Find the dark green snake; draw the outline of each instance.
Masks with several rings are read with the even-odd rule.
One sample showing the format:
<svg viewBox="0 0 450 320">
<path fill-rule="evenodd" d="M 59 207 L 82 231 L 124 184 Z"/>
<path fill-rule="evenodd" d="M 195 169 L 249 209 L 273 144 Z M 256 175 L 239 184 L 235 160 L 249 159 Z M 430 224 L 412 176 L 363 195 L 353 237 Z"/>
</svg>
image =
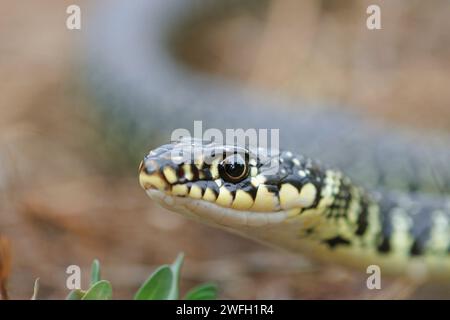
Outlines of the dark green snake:
<svg viewBox="0 0 450 320">
<path fill-rule="evenodd" d="M 156 0 L 124 2 L 112 1 L 95 17 L 88 44 L 89 80 L 104 108 L 102 112 L 111 131 L 126 132 L 127 152 L 137 152 L 150 143 L 153 148 L 169 141 L 171 132 L 178 128 L 192 129 L 194 120 L 202 120 L 204 128 L 249 128 L 262 129 L 279 128 L 282 152 L 278 159 L 279 172 L 266 173 L 267 160 L 256 157 L 251 147 L 241 150 L 245 156 L 230 152 L 230 146 L 212 144 L 208 142 L 180 140 L 155 149 L 143 161 L 140 168 L 140 182 L 150 196 L 171 210 L 180 212 L 200 221 L 276 246 L 331 262 L 361 266 L 375 264 L 395 273 L 430 275 L 450 275 L 450 143 L 447 134 L 415 133 L 406 129 L 373 122 L 360 115 L 350 114 L 330 105 L 306 105 L 301 102 L 294 103 L 256 91 L 241 91 L 238 84 L 192 70 L 173 54 L 173 44 L 182 34 L 181 30 L 197 20 L 228 7 L 239 6 L 243 2 L 233 1 Z M 206 165 L 204 157 L 193 157 L 192 161 L 175 163 L 171 157 L 173 151 L 181 150 L 187 145 L 193 145 L 203 152 L 218 149 L 215 161 Z M 261 5 L 261 1 L 248 1 L 246 5 Z M 241 174 L 233 179 L 232 170 Z M 320 159 L 322 165 L 311 159 Z"/>
</svg>

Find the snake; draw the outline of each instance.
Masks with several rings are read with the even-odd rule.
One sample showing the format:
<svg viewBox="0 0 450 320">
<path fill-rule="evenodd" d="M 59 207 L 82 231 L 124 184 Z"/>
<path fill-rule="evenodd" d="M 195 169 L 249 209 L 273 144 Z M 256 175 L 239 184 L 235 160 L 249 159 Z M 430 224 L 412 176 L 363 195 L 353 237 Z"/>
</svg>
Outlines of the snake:
<svg viewBox="0 0 450 320">
<path fill-rule="evenodd" d="M 123 141 L 121 152 L 136 155 L 151 150 L 140 163 L 139 182 L 148 195 L 163 207 L 200 222 L 282 249 L 332 264 L 364 269 L 370 265 L 378 265 L 385 272 L 416 277 L 445 277 L 450 275 L 450 146 L 448 133 L 419 130 L 376 120 L 328 101 L 313 103 L 285 98 L 256 88 L 247 89 L 234 80 L 200 71 L 187 64 L 175 49 L 184 32 L 201 21 L 213 20 L 221 13 L 244 8 L 250 11 L 264 10 L 268 1 L 135 0 L 130 2 L 108 1 L 108 5 L 102 6 L 88 23 L 89 32 L 85 42 L 86 74 L 110 139 L 117 144 Z M 246 144 L 242 145 L 189 136 L 172 139 L 173 130 L 192 127 L 195 120 L 201 120 L 203 128 L 219 130 L 233 129 L 279 130 L 280 151 L 272 154 L 267 148 Z"/>
</svg>

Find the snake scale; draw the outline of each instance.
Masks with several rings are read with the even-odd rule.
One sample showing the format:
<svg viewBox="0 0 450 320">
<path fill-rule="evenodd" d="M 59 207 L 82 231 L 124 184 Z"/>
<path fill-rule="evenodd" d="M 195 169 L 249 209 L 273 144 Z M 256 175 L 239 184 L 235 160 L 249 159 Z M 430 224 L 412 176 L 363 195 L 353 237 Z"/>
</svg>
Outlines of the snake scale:
<svg viewBox="0 0 450 320">
<path fill-rule="evenodd" d="M 145 158 L 140 167 L 140 183 L 150 196 L 170 210 L 179 212 L 192 218 L 272 245 L 334 263 L 364 267 L 374 263 L 387 271 L 399 274 L 450 276 L 450 144 L 448 135 L 417 132 L 377 122 L 328 104 L 309 105 L 301 101 L 294 102 L 253 89 L 242 90 L 238 84 L 229 80 L 195 71 L 173 53 L 174 44 L 185 28 L 212 13 L 243 5 L 243 1 L 149 0 L 128 1 L 110 1 L 90 20 L 87 46 L 88 77 L 99 103 L 108 130 L 123 135 L 128 153 L 143 152 L 144 146 L 155 148 Z M 166 145 L 174 128 L 192 128 L 194 120 L 202 120 L 204 128 L 251 128 L 262 129 L 279 128 L 282 153 L 276 159 L 280 169 L 275 173 L 267 174 L 267 160 L 256 155 L 250 147 L 230 152 L 230 146 L 195 140 L 180 140 Z M 193 146 L 211 155 L 208 164 L 204 156 L 195 156 L 189 161 L 176 164 L 171 156 L 187 146 Z M 264 1 L 245 1 L 246 6 L 263 5 Z"/>
</svg>

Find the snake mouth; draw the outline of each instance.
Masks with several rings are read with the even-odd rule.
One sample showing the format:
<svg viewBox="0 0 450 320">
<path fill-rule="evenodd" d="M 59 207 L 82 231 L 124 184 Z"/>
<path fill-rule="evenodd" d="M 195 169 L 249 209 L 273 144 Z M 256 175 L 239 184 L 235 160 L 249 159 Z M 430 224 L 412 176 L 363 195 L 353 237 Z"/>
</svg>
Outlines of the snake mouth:
<svg viewBox="0 0 450 320">
<path fill-rule="evenodd" d="M 211 225 L 240 229 L 259 227 L 268 227 L 276 225 L 285 221 L 290 215 L 290 211 L 260 212 L 246 211 L 223 207 L 214 203 L 199 199 L 195 199 L 184 197 L 174 196 L 160 190 L 153 188 L 148 188 L 146 191 L 147 195 L 161 206 L 171 211 L 174 211 L 187 217 L 192 219 L 201 221 Z"/>
</svg>

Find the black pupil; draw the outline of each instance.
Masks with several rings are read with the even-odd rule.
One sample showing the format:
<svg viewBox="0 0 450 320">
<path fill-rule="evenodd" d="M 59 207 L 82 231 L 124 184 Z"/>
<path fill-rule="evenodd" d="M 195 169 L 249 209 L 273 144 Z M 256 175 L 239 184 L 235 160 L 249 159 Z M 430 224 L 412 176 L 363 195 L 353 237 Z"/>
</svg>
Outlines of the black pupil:
<svg viewBox="0 0 450 320">
<path fill-rule="evenodd" d="M 223 167 L 226 174 L 231 178 L 236 178 L 234 179 L 242 178 L 246 170 L 246 165 L 244 161 L 241 156 L 235 156 L 237 155 L 227 158 L 223 163 Z"/>
</svg>

